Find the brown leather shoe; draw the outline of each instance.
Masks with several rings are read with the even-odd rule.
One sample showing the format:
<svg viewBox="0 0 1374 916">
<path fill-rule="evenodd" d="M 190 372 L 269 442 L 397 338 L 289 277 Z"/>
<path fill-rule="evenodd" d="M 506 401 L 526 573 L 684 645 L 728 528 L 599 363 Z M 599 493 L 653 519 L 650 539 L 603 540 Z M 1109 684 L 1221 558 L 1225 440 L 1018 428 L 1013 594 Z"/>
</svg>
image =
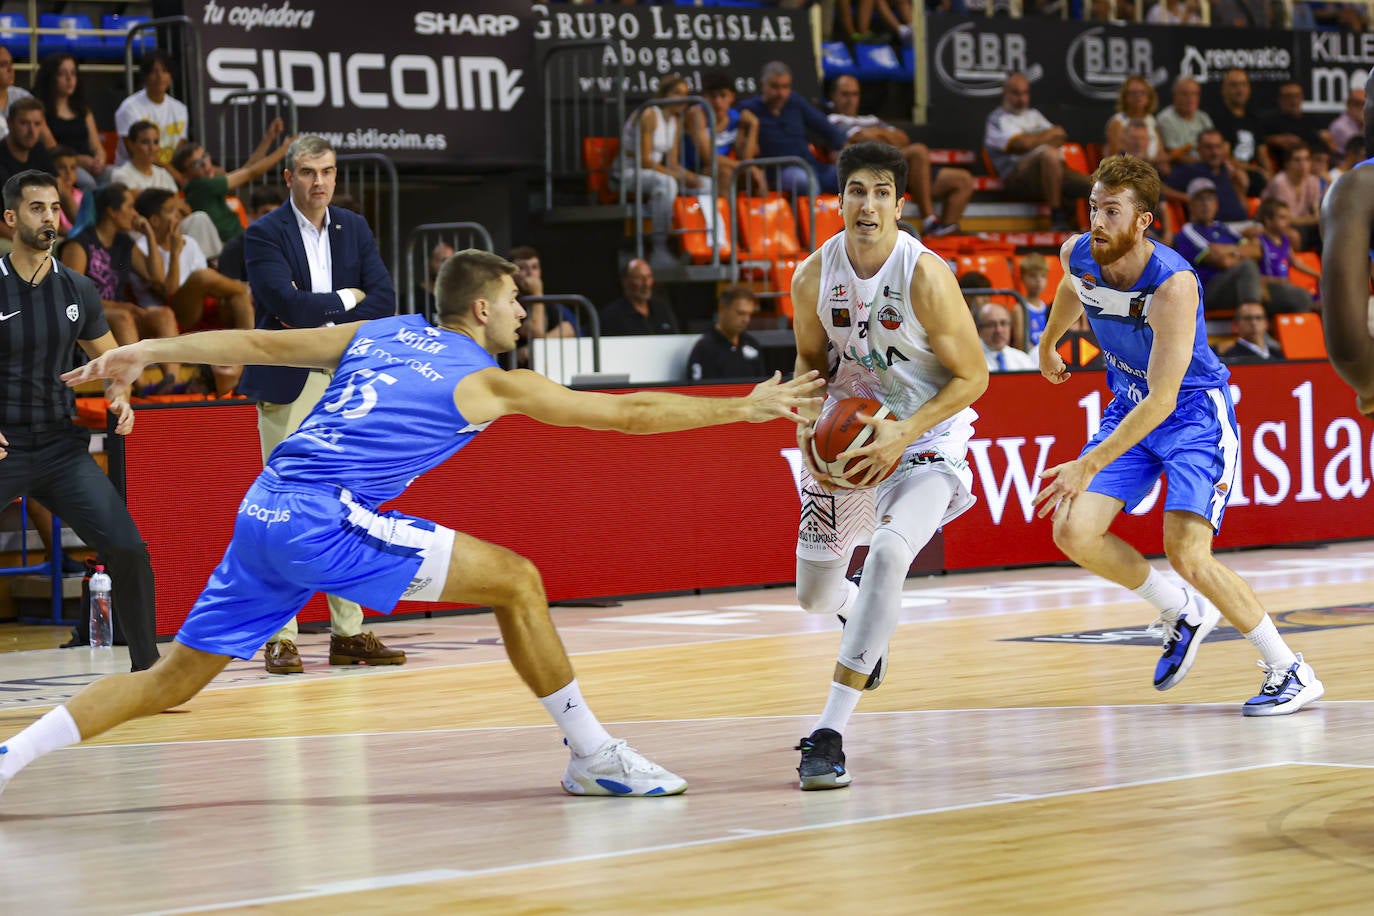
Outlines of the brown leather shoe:
<svg viewBox="0 0 1374 916">
<path fill-rule="evenodd" d="M 369 631 L 350 637 L 331 635 L 329 661 L 331 665 L 399 665 L 407 662 L 404 651 L 388 648 L 377 639 L 373 633 Z"/>
<path fill-rule="evenodd" d="M 276 674 L 298 674 L 303 673 L 303 666 L 297 648 L 291 640 L 281 640 L 267 643 L 264 652 L 265 665 L 267 673 Z"/>
</svg>

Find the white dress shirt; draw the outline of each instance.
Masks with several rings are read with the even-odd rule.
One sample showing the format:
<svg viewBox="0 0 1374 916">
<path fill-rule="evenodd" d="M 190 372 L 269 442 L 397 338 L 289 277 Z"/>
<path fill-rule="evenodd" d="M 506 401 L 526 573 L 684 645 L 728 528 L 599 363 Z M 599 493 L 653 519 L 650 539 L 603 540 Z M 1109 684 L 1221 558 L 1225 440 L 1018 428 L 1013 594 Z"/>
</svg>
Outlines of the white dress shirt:
<svg viewBox="0 0 1374 916">
<path fill-rule="evenodd" d="M 357 299 L 350 290 L 333 290 L 332 263 L 332 252 L 328 229 L 330 224 L 330 215 L 327 206 L 324 215 L 324 229 L 318 227 L 308 219 L 291 198 L 290 205 L 296 219 L 305 251 L 311 277 L 311 293 L 337 293 L 345 310 L 351 310 L 357 306 Z"/>
</svg>

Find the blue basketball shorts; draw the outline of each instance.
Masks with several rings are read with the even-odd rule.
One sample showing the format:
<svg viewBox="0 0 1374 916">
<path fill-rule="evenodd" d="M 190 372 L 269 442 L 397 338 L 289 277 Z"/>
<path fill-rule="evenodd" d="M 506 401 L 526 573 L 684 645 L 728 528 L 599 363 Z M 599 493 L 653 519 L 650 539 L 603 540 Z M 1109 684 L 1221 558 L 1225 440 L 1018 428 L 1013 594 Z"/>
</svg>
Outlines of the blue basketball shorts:
<svg viewBox="0 0 1374 916">
<path fill-rule="evenodd" d="M 1238 467 L 1238 430 L 1229 388 L 1214 388 L 1181 392 L 1174 413 L 1137 444 L 1101 470 L 1087 487 L 1088 491 L 1123 500 L 1127 511 L 1134 510 L 1148 495 L 1162 473 L 1168 481 L 1164 510 L 1190 511 L 1208 520 L 1214 531 L 1219 531 Z M 1079 456 L 1091 451 L 1116 429 L 1132 405 L 1117 397 L 1107 406 L 1099 431 L 1085 446 Z"/>
<path fill-rule="evenodd" d="M 266 469 L 249 490 L 239 508 L 231 542 L 175 639 L 199 651 L 249 659 L 318 592 L 338 595 L 375 610 L 390 613 L 399 600 L 437 600 L 445 584 L 454 537 L 451 529 L 394 511 L 380 513 L 356 501 L 346 489 L 330 486 L 313 487 L 282 480 Z"/>
</svg>

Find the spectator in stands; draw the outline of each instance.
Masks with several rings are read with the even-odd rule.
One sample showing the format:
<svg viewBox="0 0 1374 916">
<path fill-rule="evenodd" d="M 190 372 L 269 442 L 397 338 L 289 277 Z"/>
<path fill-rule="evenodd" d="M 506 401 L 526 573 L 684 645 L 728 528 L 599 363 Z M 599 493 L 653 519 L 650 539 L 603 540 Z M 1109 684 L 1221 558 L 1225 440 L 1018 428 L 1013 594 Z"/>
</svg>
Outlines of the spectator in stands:
<svg viewBox="0 0 1374 916">
<path fill-rule="evenodd" d="M 1158 0 L 1146 13 L 1145 21 L 1152 24 L 1169 25 L 1197 25 L 1202 24 L 1199 6 L 1196 0 Z"/>
<path fill-rule="evenodd" d="M 1363 134 L 1364 128 L 1364 107 L 1366 99 L 1366 87 L 1352 87 L 1348 90 L 1343 112 L 1330 122 L 1327 129 L 1331 142 L 1331 148 L 1339 155 L 1343 156 L 1350 139 Z"/>
<path fill-rule="evenodd" d="M 139 74 L 143 87 L 121 103 L 115 112 L 115 130 L 120 137 L 127 136 L 131 126 L 138 121 L 150 121 L 158 127 L 160 144 L 156 161 L 168 167 L 175 149 L 187 136 L 189 117 L 187 106 L 169 94 L 172 78 L 172 61 L 165 51 L 155 50 L 144 55 L 140 62 Z M 115 165 L 121 165 L 129 159 L 128 151 L 121 146 L 117 153 Z"/>
<path fill-rule="evenodd" d="M 718 69 L 705 72 L 702 76 L 701 94 L 707 100 L 714 115 L 716 132 L 715 143 L 716 166 L 720 192 L 724 197 L 734 186 L 734 176 L 737 162 L 752 156 L 757 147 L 758 120 L 753 114 L 734 107 L 737 98 L 734 79 L 727 71 Z M 710 175 L 712 146 L 708 122 L 702 105 L 690 107 L 684 114 L 684 131 L 689 142 L 682 144 L 683 160 L 687 167 L 706 175 Z M 761 195 L 768 187 L 762 171 L 754 167 L 748 177 L 748 183 L 741 190 L 747 194 Z"/>
<path fill-rule="evenodd" d="M 1123 132 L 1123 148 L 1122 153 L 1151 162 L 1158 174 L 1161 166 L 1147 156 L 1150 135 L 1144 121 L 1132 120 L 1126 126 Z M 1162 194 L 1152 214 L 1153 220 L 1146 230 L 1147 236 L 1166 245 L 1171 245 L 1174 233 L 1177 228 Z M 1164 187 L 1164 180 L 1161 175 L 1161 187 Z"/>
<path fill-rule="evenodd" d="M 131 254 L 132 284 L 137 304 L 146 307 L 171 306 L 180 327 L 186 330 L 195 329 L 202 321 L 206 297 L 217 301 L 222 326 L 231 329 L 252 329 L 255 315 L 247 282 L 227 277 L 209 266 L 207 258 L 195 239 L 184 234 L 180 228 L 181 212 L 176 193 L 161 189 L 147 189 L 134 198 L 135 209 L 153 230 L 151 240 L 156 242 L 155 249 L 149 246 L 150 237 L 142 235 L 135 239 L 135 247 Z"/>
<path fill-rule="evenodd" d="M 978 331 L 989 371 L 1025 371 L 1038 370 L 1038 361 L 1026 352 L 1010 345 L 1012 334 L 1012 314 L 1005 306 L 995 303 L 988 303 L 981 306 L 975 316 Z"/>
<path fill-rule="evenodd" d="M 771 61 L 761 71 L 760 94 L 741 102 L 742 110 L 752 113 L 758 121 L 758 151 L 762 157 L 799 157 L 807 166 L 785 166 L 780 171 L 777 190 L 792 194 L 810 194 L 810 178 L 815 177 L 820 194 L 838 191 L 835 165 L 820 163 L 810 148 L 810 135 L 820 138 L 829 149 L 840 150 L 847 141 L 842 131 L 828 121 L 825 115 L 809 102 L 792 92 L 792 74 L 787 65 L 779 61 Z"/>
<path fill-rule="evenodd" d="M 106 156 L 93 113 L 86 103 L 75 59 L 71 54 L 57 53 L 44 58 L 35 75 L 33 85 L 35 97 L 44 103 L 46 122 L 42 140 L 48 151 L 59 145 L 75 150 L 78 155 L 78 165 L 85 174 L 78 178 L 83 190 L 91 190 L 106 167 Z"/>
<path fill-rule="evenodd" d="M 1199 177 L 1192 180 L 1187 189 L 1190 222 L 1177 233 L 1173 247 L 1193 266 L 1204 289 L 1205 308 L 1209 313 L 1232 311 L 1244 303 L 1263 304 L 1264 290 L 1258 266 L 1260 247 L 1255 238 L 1242 238 L 1224 223 L 1217 220 L 1217 197 L 1215 184 L 1210 178 Z"/>
<path fill-rule="evenodd" d="M 1091 21 L 1111 23 L 1121 25 L 1127 24 L 1135 21 L 1135 13 L 1133 0 L 1092 0 L 1088 5 L 1087 19 Z M 1062 14 L 1062 7 L 1056 6 L 1053 15 L 1058 19 Z"/>
<path fill-rule="evenodd" d="M 1366 144 L 1363 135 L 1358 135 L 1349 139 L 1345 147 L 1344 155 L 1338 164 L 1332 167 L 1328 175 L 1329 180 L 1333 185 L 1340 176 L 1366 158 Z"/>
<path fill-rule="evenodd" d="M 15 85 L 15 74 L 12 54 L 8 48 L 0 46 L 0 139 L 3 139 L 9 128 L 7 118 L 11 106 L 18 100 L 31 97 L 31 93 L 25 88 Z"/>
<path fill-rule="evenodd" d="M 654 275 L 652 268 L 645 259 L 633 258 L 625 266 L 620 277 L 623 295 L 600 309 L 600 331 L 602 336 L 665 334 L 677 334 L 679 327 L 676 316 L 668 305 L 652 298 Z"/>
<path fill-rule="evenodd" d="M 518 272 L 514 278 L 527 314 L 520 333 L 527 337 L 575 337 L 580 334 L 577 319 L 570 308 L 564 305 L 550 306 L 546 303 L 523 301 L 529 297 L 541 297 L 546 294 L 539 252 L 533 246 L 523 245 L 512 249 L 506 258 L 517 266 Z"/>
<path fill-rule="evenodd" d="M 1232 332 L 1235 336 L 1235 341 L 1230 347 L 1219 354 L 1223 361 L 1229 364 L 1258 363 L 1284 359 L 1285 355 L 1280 344 L 1268 336 L 1269 318 L 1264 308 L 1256 303 L 1243 303 L 1236 308 L 1231 320 Z"/>
<path fill-rule="evenodd" d="M 710 194 L 710 179 L 683 167 L 681 156 L 684 104 L 645 109 L 637 120 L 631 119 L 625 126 L 621 140 L 621 166 L 617 178 L 631 189 L 631 197 L 636 187 L 648 197 L 652 222 L 652 260 L 661 264 L 675 263 L 667 248 L 668 234 L 671 228 L 674 200 L 682 190 Z M 656 99 L 682 98 L 688 94 L 688 84 L 681 75 L 674 73 L 662 77 L 655 95 Z"/>
<path fill-rule="evenodd" d="M 169 308 L 147 309 L 130 301 L 128 288 L 134 243 L 131 235 L 136 231 L 146 236 L 152 236 L 152 227 L 133 209 L 134 192 L 118 182 L 94 191 L 95 224 L 67 241 L 60 247 L 59 256 L 63 264 L 91 279 L 100 295 L 107 321 L 115 338 L 121 345 L 136 342 L 143 337 L 175 337 L 178 333 L 175 316 Z M 162 379 L 154 385 L 153 393 L 167 393 L 176 386 L 179 365 L 162 364 Z"/>
<path fill-rule="evenodd" d="M 1063 126 L 1053 124 L 1037 109 L 1030 107 L 1031 93 L 1030 80 L 1018 71 L 1009 75 L 1004 82 L 1002 104 L 988 116 L 983 141 L 985 149 L 1005 189 L 1010 193 L 1046 202 L 1051 206 L 1053 227 L 1059 232 L 1072 229 L 1069 212 L 1064 206 L 1064 197 L 1086 198 L 1091 190 L 1090 177 L 1064 165 L 1061 147 L 1069 138 Z"/>
<path fill-rule="evenodd" d="M 1048 262 L 1044 255 L 1032 251 L 1021 258 L 1018 265 L 1020 279 L 1028 305 L 1026 307 L 1026 330 L 1028 346 L 1036 347 L 1045 328 L 1050 306 L 1057 290 L 1047 290 L 1048 280 Z"/>
<path fill-rule="evenodd" d="M 1141 75 L 1126 77 L 1118 91 L 1116 111 L 1108 121 L 1105 130 L 1106 140 L 1103 156 L 1115 155 L 1125 151 L 1124 133 L 1127 125 L 1134 121 L 1140 122 L 1147 129 L 1148 141 L 1144 155 L 1131 153 L 1158 164 L 1163 154 L 1163 148 L 1159 138 L 1154 112 L 1158 109 L 1158 96 L 1152 84 Z"/>
<path fill-rule="evenodd" d="M 159 165 L 158 160 L 161 148 L 160 132 L 157 124 L 148 120 L 141 120 L 131 124 L 121 141 L 127 152 L 127 159 L 111 170 L 111 180 L 137 191 L 153 188 L 178 192 L 179 187 L 171 172 Z"/>
<path fill-rule="evenodd" d="M 1157 121 L 1158 131 L 1167 156 L 1170 162 L 1175 164 L 1196 162 L 1199 158 L 1198 139 L 1203 132 L 1214 129 L 1215 125 L 1209 115 L 1200 109 L 1201 90 L 1197 80 L 1185 75 L 1175 79 L 1172 92 L 1172 104 L 1160 112 Z"/>
<path fill-rule="evenodd" d="M 1278 109 L 1262 122 L 1263 140 L 1266 154 L 1270 157 L 1273 173 L 1277 173 L 1286 159 L 1286 151 L 1303 143 L 1310 150 L 1320 145 L 1331 147 L 1331 138 L 1327 131 L 1319 128 L 1303 115 L 1304 91 L 1300 82 L 1288 82 L 1281 85 L 1278 91 Z"/>
<path fill-rule="evenodd" d="M 729 379 L 734 380 L 755 380 L 767 377 L 763 359 L 762 344 L 747 331 L 752 318 L 758 311 L 757 299 L 749 288 L 739 285 L 726 287 L 719 295 L 715 325 L 693 345 L 687 364 L 687 378 L 694 381 Z"/>
<path fill-rule="evenodd" d="M 1292 226 L 1300 234 L 1302 250 L 1320 248 L 1320 236 L 1318 227 L 1322 194 L 1321 182 L 1311 171 L 1311 153 L 1306 144 L 1299 143 L 1283 151 L 1282 169 L 1274 175 L 1263 194 L 1263 200 L 1276 199 L 1285 204 L 1291 212 Z"/>
<path fill-rule="evenodd" d="M 992 301 L 992 294 L 986 291 L 996 287 L 988 276 L 978 271 L 968 271 L 958 277 L 958 284 L 963 292 L 964 298 L 976 325 L 982 307 Z M 1025 340 L 1026 326 L 1026 318 L 1019 304 L 1014 304 L 1008 308 L 1011 313 L 1011 339 L 1018 342 Z M 970 292 L 974 290 L 980 290 L 985 292 Z"/>
<path fill-rule="evenodd" d="M 1177 165 L 1169 173 L 1162 191 L 1166 198 L 1187 204 L 1188 190 L 1195 178 L 1206 178 L 1213 183 L 1216 193 L 1218 209 L 1217 218 L 1226 223 L 1243 223 L 1250 219 L 1245 197 L 1248 186 L 1248 175 L 1231 161 L 1228 146 L 1220 131 L 1213 128 L 1201 133 L 1197 142 L 1199 161 Z"/>
<path fill-rule="evenodd" d="M 415 309 L 426 315 L 432 315 L 436 304 L 435 293 L 435 281 L 443 263 L 456 252 L 454 246 L 441 240 L 432 247 L 426 259 L 425 271 L 413 291 Z"/>
<path fill-rule="evenodd" d="M 290 193 L 287 202 L 252 224 L 244 235 L 244 253 L 260 329 L 277 330 L 287 327 L 317 327 L 391 316 L 397 307 L 392 281 L 365 218 L 332 205 L 337 173 L 336 152 L 327 140 L 308 134 L 293 141 L 285 155 L 283 176 Z M 296 429 L 315 406 L 329 384 L 330 374 L 320 370 L 259 366 L 246 367 L 239 386 L 242 394 L 258 399 L 259 433 L 264 464 L 273 449 Z M 355 602 L 328 595 L 331 621 L 330 664 L 404 664 L 405 653 L 385 646 L 373 634 L 362 630 L 363 612 Z M 303 666 L 295 642 L 298 627 L 294 618 L 268 641 L 264 654 L 266 671 L 276 674 L 303 673 Z"/>
<path fill-rule="evenodd" d="M 1282 5 L 1271 0 L 1211 0 L 1211 24 L 1215 26 L 1227 26 L 1241 28 L 1258 28 L 1262 29 L 1283 27 L 1285 19 L 1283 12 Z M 1228 137 L 1229 142 L 1236 146 L 1234 138 Z"/>
<path fill-rule="evenodd" d="M 912 143 L 906 132 L 882 121 L 874 115 L 859 115 L 860 85 L 856 78 L 845 74 L 834 78 L 830 96 L 832 110 L 828 116 L 829 121 L 845 132 L 847 145 L 870 141 L 886 143 L 899 148 L 908 166 L 907 192 L 915 204 L 922 220 L 920 232 L 923 237 L 948 235 L 960 231 L 959 222 L 974 192 L 973 176 L 965 169 L 949 166 L 932 169 L 930 151 L 923 143 Z M 937 217 L 934 206 L 935 199 L 941 201 L 941 213 Z"/>
<path fill-rule="evenodd" d="M 62 210 L 59 227 L 59 235 L 69 235 L 85 193 L 77 184 L 78 168 L 78 157 L 75 151 L 62 146 L 58 146 L 48 151 L 53 163 Z"/>
<path fill-rule="evenodd" d="M 184 189 L 186 201 L 193 210 L 207 213 L 221 241 L 226 242 L 242 233 L 244 227 L 237 214 L 226 202 L 229 194 L 274 169 L 281 161 L 294 137 L 286 137 L 273 150 L 272 145 L 283 131 L 282 118 L 276 118 L 268 127 L 262 139 L 241 167 L 228 172 L 214 163 L 205 147 L 191 141 L 183 142 L 173 155 L 173 169 L 187 180 Z"/>
<path fill-rule="evenodd" d="M 1271 174 L 1267 157 L 1262 155 L 1261 148 L 1264 132 L 1261 119 L 1253 110 L 1250 103 L 1252 88 L 1248 73 L 1239 67 L 1226 70 L 1221 82 L 1221 106 L 1212 115 L 1214 124 L 1229 144 L 1234 165 L 1244 170 L 1248 178 L 1248 186 L 1244 196 L 1255 197 L 1260 195 Z"/>
<path fill-rule="evenodd" d="M 1292 258 L 1293 239 L 1298 234 L 1291 228 L 1291 211 L 1287 205 L 1275 198 L 1268 198 L 1261 203 L 1258 214 L 1261 231 L 1258 237 L 1261 246 L 1260 271 L 1268 297 L 1270 310 L 1276 312 L 1318 311 L 1321 304 L 1289 281 L 1291 271 L 1295 270 L 1319 281 L 1319 274 L 1300 261 Z"/>
<path fill-rule="evenodd" d="M 241 234 L 224 244 L 217 262 L 218 268 L 224 275 L 233 279 L 246 280 L 247 274 L 243 252 L 243 236 Z M 250 193 L 247 203 L 248 216 L 250 225 L 280 206 L 284 200 L 282 192 L 276 187 L 255 186 Z"/>
<path fill-rule="evenodd" d="M 0 183 L 21 171 L 33 169 L 55 175 L 51 158 L 41 141 L 44 124 L 44 105 L 35 98 L 29 97 L 14 102 L 9 114 L 10 131 L 0 145 Z"/>
</svg>

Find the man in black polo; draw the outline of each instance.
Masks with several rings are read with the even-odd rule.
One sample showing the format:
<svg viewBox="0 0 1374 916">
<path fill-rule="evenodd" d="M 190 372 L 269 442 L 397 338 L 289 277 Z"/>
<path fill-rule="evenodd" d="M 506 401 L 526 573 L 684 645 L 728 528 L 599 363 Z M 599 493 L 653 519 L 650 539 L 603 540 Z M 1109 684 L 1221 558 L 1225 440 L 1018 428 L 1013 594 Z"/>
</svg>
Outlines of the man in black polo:
<svg viewBox="0 0 1374 916">
<path fill-rule="evenodd" d="M 716 379 L 746 380 L 766 378 L 766 374 L 760 342 L 746 330 L 758 308 L 754 294 L 746 286 L 731 286 L 722 291 L 718 300 L 717 320 L 714 327 L 696 342 L 688 358 L 687 377 L 693 381 Z"/>
<path fill-rule="evenodd" d="M 91 281 L 54 260 L 50 252 L 61 214 L 56 178 L 35 170 L 24 170 L 9 178 L 3 186 L 4 222 L 13 233 L 13 251 L 0 259 L 0 507 L 21 495 L 30 495 L 49 508 L 103 557 L 113 581 L 113 607 L 128 642 L 133 670 L 149 668 L 157 659 L 153 573 L 147 547 L 113 484 L 88 453 L 89 433 L 74 424 L 75 397 L 58 376 L 76 365 L 76 346 L 92 358 L 117 346 L 101 309 L 100 297 Z M 117 417 L 116 434 L 126 435 L 134 426 L 127 387 L 110 383 L 105 391 L 111 410 Z"/>
</svg>

